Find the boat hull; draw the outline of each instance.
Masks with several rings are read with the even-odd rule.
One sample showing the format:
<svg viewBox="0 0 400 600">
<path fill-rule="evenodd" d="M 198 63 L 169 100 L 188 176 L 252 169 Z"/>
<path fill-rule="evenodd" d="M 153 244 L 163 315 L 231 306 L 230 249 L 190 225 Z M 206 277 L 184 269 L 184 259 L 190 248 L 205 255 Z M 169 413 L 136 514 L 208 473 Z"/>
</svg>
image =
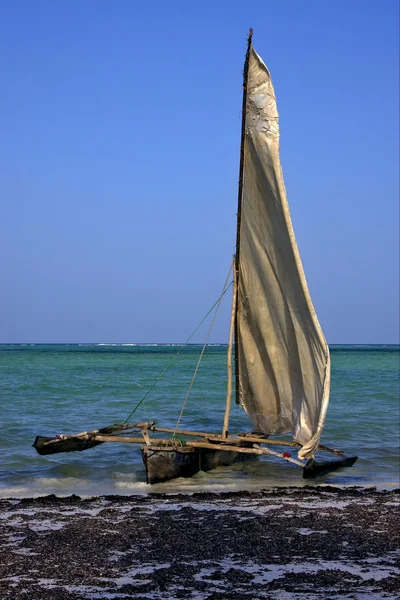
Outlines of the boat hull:
<svg viewBox="0 0 400 600">
<path fill-rule="evenodd" d="M 176 448 L 162 448 L 158 446 L 145 446 L 141 448 L 143 461 L 146 469 L 146 479 L 148 484 L 159 483 L 181 477 L 190 477 L 201 471 L 209 471 L 220 466 L 228 466 L 237 462 L 256 458 L 251 454 L 246 454 L 239 452 L 198 448 L 187 446 Z M 250 444 L 245 447 L 251 447 Z"/>
</svg>

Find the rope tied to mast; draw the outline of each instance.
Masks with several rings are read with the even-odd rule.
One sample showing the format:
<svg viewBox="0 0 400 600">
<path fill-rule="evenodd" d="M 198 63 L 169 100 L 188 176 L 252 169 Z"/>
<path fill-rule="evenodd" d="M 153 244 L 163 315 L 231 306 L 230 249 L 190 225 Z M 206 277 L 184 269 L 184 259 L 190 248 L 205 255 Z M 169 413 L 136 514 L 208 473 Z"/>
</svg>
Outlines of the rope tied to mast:
<svg viewBox="0 0 400 600">
<path fill-rule="evenodd" d="M 228 286 L 227 283 L 231 270 L 230 270 L 227 279 L 225 283 L 224 288 L 222 293 L 197 326 L 178 351 L 173 357 L 153 383 L 144 395 L 139 401 L 128 416 L 122 423 L 124 425 L 128 422 L 131 417 L 135 412 L 144 402 L 150 393 L 165 374 L 169 370 L 195 334 L 208 317 L 212 312 L 217 305 L 219 309 L 219 306 L 223 297 L 232 285 L 234 281 L 231 281 Z M 214 316 L 213 323 L 215 319 Z"/>
<path fill-rule="evenodd" d="M 217 314 L 223 297 L 230 287 L 232 285 L 233 281 L 228 285 L 228 282 L 232 271 L 233 263 L 230 267 L 227 277 L 224 284 L 222 292 L 216 304 L 216 308 L 205 340 L 189 387 L 181 409 L 172 437 L 174 438 L 177 430 L 179 426 L 188 399 L 196 377 L 202 359 L 212 330 L 214 325 Z"/>
</svg>

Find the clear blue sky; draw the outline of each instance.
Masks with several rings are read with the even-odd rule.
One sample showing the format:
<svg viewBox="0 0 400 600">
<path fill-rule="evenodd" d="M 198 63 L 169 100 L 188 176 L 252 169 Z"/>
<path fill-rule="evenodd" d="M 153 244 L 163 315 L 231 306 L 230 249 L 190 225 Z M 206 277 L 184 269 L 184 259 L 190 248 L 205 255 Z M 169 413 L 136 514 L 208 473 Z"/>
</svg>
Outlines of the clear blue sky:
<svg viewBox="0 0 400 600">
<path fill-rule="evenodd" d="M 322 0 L 172 2 L 120 0 L 19 1 L 2 0 L 0 24 L 0 154 L 1 250 L 0 342 L 180 342 L 188 336 L 219 295 L 234 250 L 241 107 L 241 75 L 248 27 L 254 27 L 254 45 L 271 70 L 277 95 L 281 129 L 281 156 L 293 222 L 314 304 L 329 343 L 397 343 L 399 334 L 398 297 L 398 2 L 394 0 Z M 226 342 L 230 306 L 226 301 L 212 337 L 213 342 Z"/>
</svg>

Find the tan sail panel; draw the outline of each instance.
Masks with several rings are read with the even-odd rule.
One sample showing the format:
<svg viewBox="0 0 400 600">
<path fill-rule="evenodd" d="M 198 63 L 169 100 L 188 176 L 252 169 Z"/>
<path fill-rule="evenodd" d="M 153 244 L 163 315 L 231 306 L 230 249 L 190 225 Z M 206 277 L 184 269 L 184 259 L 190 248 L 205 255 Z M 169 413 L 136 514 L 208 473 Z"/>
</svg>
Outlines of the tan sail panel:
<svg viewBox="0 0 400 600">
<path fill-rule="evenodd" d="M 294 439 L 303 446 L 299 453 L 299 458 L 308 458 L 314 455 L 323 426 L 329 399 L 330 365 L 329 350 L 317 318 L 309 293 L 291 222 L 279 157 L 279 134 L 278 115 L 273 85 L 268 69 L 255 51 L 251 48 L 248 73 L 242 204 L 241 208 L 237 327 L 239 399 L 257 431 L 267 434 L 291 433 Z"/>
</svg>

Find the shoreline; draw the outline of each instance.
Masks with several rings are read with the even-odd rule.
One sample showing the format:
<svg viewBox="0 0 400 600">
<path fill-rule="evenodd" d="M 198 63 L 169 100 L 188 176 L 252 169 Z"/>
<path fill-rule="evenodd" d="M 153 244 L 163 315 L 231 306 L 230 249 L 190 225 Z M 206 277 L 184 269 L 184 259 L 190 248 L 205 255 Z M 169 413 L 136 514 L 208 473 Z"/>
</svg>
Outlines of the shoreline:
<svg viewBox="0 0 400 600">
<path fill-rule="evenodd" d="M 66 497 L 51 496 L 0 499 L 0 541 L 3 560 L 0 569 L 0 598 L 19 600 L 83 600 L 136 598 L 140 600 L 169 600 L 181 598 L 199 600 L 266 598 L 291 600 L 328 598 L 347 599 L 395 599 L 400 588 L 400 558 L 398 528 L 400 490 L 381 491 L 371 488 L 307 487 L 274 488 L 257 492 L 196 492 L 192 494 L 155 494 L 128 496 L 102 496 L 83 499 L 75 495 Z"/>
<path fill-rule="evenodd" d="M 384 484 L 375 483 L 354 485 L 349 483 L 348 485 L 327 483 L 308 483 L 304 485 L 282 484 L 256 489 L 242 489 L 222 491 L 214 491 L 210 489 L 174 491 L 174 490 L 160 491 L 162 484 L 147 485 L 148 491 L 144 493 L 135 491 L 131 493 L 117 493 L 89 494 L 69 493 L 65 494 L 49 492 L 38 495 L 16 496 L 0 496 L 0 505 L 5 502 L 36 503 L 63 503 L 69 501 L 76 503 L 77 501 L 88 502 L 99 500 L 116 501 L 138 501 L 142 502 L 146 499 L 178 499 L 184 501 L 194 498 L 196 500 L 204 497 L 233 499 L 237 497 L 252 497 L 256 498 L 263 497 L 296 494 L 314 494 L 318 496 L 328 493 L 358 498 L 368 494 L 373 494 L 378 496 L 391 494 L 400 497 L 400 487 L 397 481 Z M 152 491 L 153 487 L 157 487 L 156 491 Z"/>
<path fill-rule="evenodd" d="M 354 484 L 354 482 L 340 483 L 305 482 L 302 479 L 298 481 L 275 482 L 268 485 L 243 483 L 239 486 L 234 486 L 230 480 L 222 484 L 218 482 L 216 486 L 212 480 L 192 487 L 170 487 L 163 483 L 148 485 L 143 481 L 117 487 L 108 487 L 100 486 L 96 489 L 94 485 L 84 486 L 83 483 L 76 485 L 71 484 L 66 490 L 53 486 L 40 492 L 32 486 L 32 488 L 12 486 L 0 490 L 0 502 L 11 500 L 20 501 L 38 499 L 49 497 L 64 498 L 78 497 L 83 500 L 111 497 L 116 498 L 140 498 L 169 496 L 173 497 L 180 496 L 189 498 L 195 495 L 211 494 L 216 496 L 230 494 L 267 494 L 273 491 L 280 490 L 284 491 L 291 490 L 318 490 L 322 492 L 326 490 L 359 491 L 383 493 L 389 492 L 400 493 L 399 481 L 373 482 L 367 482 Z M 84 487 L 89 487 L 89 491 L 82 493 Z M 196 477 L 191 477 L 192 483 Z"/>
</svg>

